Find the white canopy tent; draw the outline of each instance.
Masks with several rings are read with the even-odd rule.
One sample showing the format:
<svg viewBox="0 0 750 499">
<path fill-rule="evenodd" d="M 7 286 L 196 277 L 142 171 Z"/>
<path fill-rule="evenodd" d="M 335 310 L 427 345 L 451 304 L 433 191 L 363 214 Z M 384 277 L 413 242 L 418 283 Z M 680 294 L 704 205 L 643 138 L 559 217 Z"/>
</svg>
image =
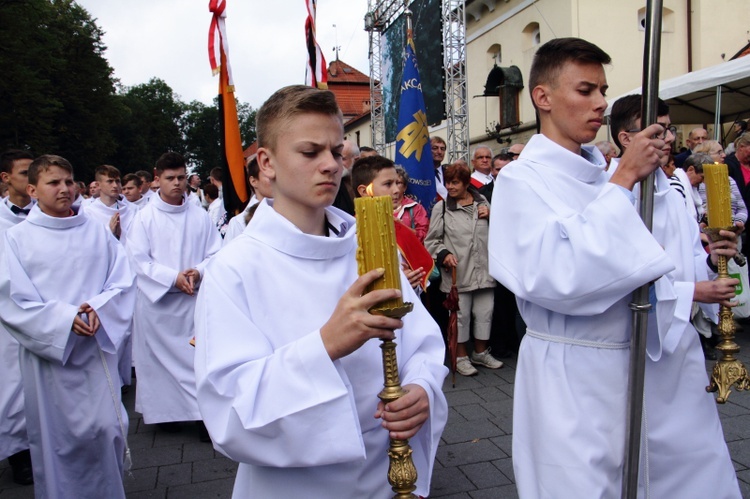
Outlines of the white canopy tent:
<svg viewBox="0 0 750 499">
<path fill-rule="evenodd" d="M 727 123 L 750 114 L 750 55 L 659 82 L 659 96 L 669 104 L 672 123 L 681 124 Z M 628 95 L 642 93 L 639 87 L 615 99 L 610 100 L 605 115 L 610 115 L 612 105 L 618 98 Z M 716 109 L 721 110 L 717 115 Z"/>
</svg>

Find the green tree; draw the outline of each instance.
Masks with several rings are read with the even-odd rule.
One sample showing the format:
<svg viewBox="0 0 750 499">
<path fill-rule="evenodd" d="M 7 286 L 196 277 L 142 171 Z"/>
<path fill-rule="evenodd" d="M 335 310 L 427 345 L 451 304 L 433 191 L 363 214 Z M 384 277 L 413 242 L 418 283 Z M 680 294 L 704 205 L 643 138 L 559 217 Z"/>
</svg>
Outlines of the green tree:
<svg viewBox="0 0 750 499">
<path fill-rule="evenodd" d="M 206 179 L 211 169 L 217 165 L 221 154 L 219 113 L 216 104 L 208 106 L 198 101 L 194 101 L 187 105 L 182 126 L 185 145 L 187 152 L 187 159 L 194 171 L 200 174 L 202 178 Z"/>
<path fill-rule="evenodd" d="M 0 148 L 26 147 L 37 153 L 53 153 L 62 155 L 72 162 L 79 177 L 88 178 L 91 172 L 116 146 L 107 124 L 122 112 L 115 99 L 113 71 L 104 56 L 106 48 L 102 42 L 103 33 L 91 18 L 87 11 L 71 0 L 5 0 L 0 3 L 0 122 Z"/>
<path fill-rule="evenodd" d="M 186 105 L 182 123 L 182 127 L 187 159 L 195 172 L 206 178 L 211 169 L 221 165 L 221 144 L 218 100 L 217 96 L 210 107 L 196 100 Z M 237 102 L 238 117 L 243 148 L 249 147 L 256 139 L 255 119 L 257 111 L 248 104 Z"/>
<path fill-rule="evenodd" d="M 108 160 L 124 173 L 145 169 L 149 170 L 161 154 L 168 151 L 174 151 L 185 154 L 185 147 L 181 127 L 185 105 L 165 81 L 153 77 L 149 82 L 124 89 L 117 97 L 123 111 L 119 119 L 112 123 L 112 129 L 118 145 Z"/>
</svg>

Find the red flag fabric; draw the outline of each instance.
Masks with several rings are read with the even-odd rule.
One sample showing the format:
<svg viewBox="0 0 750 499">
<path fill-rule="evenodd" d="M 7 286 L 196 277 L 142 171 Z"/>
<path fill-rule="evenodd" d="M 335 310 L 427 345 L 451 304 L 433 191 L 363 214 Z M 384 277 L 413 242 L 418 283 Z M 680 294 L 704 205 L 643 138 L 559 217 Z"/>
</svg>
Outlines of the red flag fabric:
<svg viewBox="0 0 750 499">
<path fill-rule="evenodd" d="M 395 220 L 395 226 L 396 240 L 400 253 L 411 269 L 423 268 L 425 275 L 420 284 L 425 291 L 434 265 L 434 260 L 423 244 L 412 230 L 398 220 Z"/>
<path fill-rule="evenodd" d="M 327 89 L 327 65 L 321 49 L 316 40 L 315 24 L 316 12 L 316 0 L 306 0 L 308 16 L 305 23 L 305 31 L 306 45 L 308 53 L 308 66 L 306 72 L 306 84 L 321 89 Z"/>
<path fill-rule="evenodd" d="M 219 74 L 219 110 L 221 130 L 222 166 L 224 171 L 223 192 L 224 204 L 228 213 L 236 214 L 249 199 L 244 164 L 243 150 L 235 99 L 234 88 L 228 56 L 229 52 L 225 25 L 226 11 L 226 0 L 209 0 L 209 10 L 213 15 L 209 30 L 209 59 L 213 74 Z M 218 39 L 219 65 L 216 56 L 216 43 Z"/>
</svg>

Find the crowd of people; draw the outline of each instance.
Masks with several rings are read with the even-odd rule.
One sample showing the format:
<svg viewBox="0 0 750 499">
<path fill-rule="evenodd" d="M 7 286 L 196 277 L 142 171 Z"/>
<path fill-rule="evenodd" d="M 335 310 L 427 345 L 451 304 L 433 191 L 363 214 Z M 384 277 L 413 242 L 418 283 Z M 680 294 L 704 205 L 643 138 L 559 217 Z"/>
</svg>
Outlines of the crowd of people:
<svg viewBox="0 0 750 499">
<path fill-rule="evenodd" d="M 643 128 L 640 95 L 618 99 L 611 111 L 612 141 L 589 146 L 602 124 L 608 55 L 583 39 L 563 38 L 546 43 L 536 53 L 528 83 L 542 130 L 526 144 L 513 144 L 496 152 L 483 144 L 472 149 L 470 160 L 444 164 L 448 146 L 439 136 L 431 139 L 437 197 L 429 208 L 408 196 L 409 173 L 374 150 L 344 140 L 342 116 L 332 93 L 303 86 L 283 87 L 257 113 L 258 150 L 245 165 L 252 196 L 243 210 L 231 217 L 223 207 L 222 169 L 213 169 L 205 186 L 177 152 L 163 153 L 152 170 L 122 176 L 116 166 L 99 165 L 89 186 L 74 180 L 72 165 L 63 157 L 11 149 L 0 156 L 1 179 L 8 189 L 0 207 L 0 374 L 0 459 L 9 458 L 15 482 L 34 485 L 38 497 L 125 497 L 122 476 L 129 463 L 128 418 L 120 398 L 137 374 L 136 410 L 164 432 L 181 431 L 186 421 L 198 423 L 200 438 L 239 463 L 234 495 L 323 497 L 338 489 L 348 497 L 388 496 L 388 440 L 411 439 L 419 495 L 428 496 L 435 454 L 448 414 L 443 384 L 447 311 L 443 302 L 453 286 L 458 291 L 456 372 L 465 377 L 504 367 L 500 358 L 519 355 L 514 398 L 513 460 L 520 497 L 617 497 L 621 484 L 631 292 L 649 282 L 654 312 L 649 315 L 644 421 L 642 487 L 653 497 L 740 497 L 712 396 L 705 393 L 704 356 L 712 356 L 710 339 L 719 304 L 733 305 L 736 279 L 715 279 L 717 259 L 750 249 L 730 231 L 718 242 L 702 238 L 706 199 L 702 165 L 721 161 L 729 165 L 733 222 L 743 232 L 750 199 L 750 135 L 739 125 L 730 155 L 700 127 L 690 132 L 687 153 L 672 155 L 675 136 L 665 102 L 659 102 L 657 123 Z M 358 276 L 354 198 L 390 196 L 402 266 L 401 289 L 364 291 L 384 273 L 380 268 Z M 387 404 L 376 400 L 382 383 L 381 355 L 375 339 L 396 339 L 403 397 Z M 653 231 L 647 231 L 634 207 L 640 195 L 638 181 L 656 171 Z M 402 320 L 369 313 L 374 304 L 400 296 L 416 305 Z"/>
</svg>

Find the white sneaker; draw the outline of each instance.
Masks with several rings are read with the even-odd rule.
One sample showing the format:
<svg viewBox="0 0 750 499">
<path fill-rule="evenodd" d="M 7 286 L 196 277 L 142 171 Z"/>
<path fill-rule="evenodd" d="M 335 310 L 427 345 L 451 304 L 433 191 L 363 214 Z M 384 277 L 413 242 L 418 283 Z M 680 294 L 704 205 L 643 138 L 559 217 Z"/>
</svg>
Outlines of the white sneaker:
<svg viewBox="0 0 750 499">
<path fill-rule="evenodd" d="M 473 376 L 478 374 L 478 370 L 472 365 L 468 357 L 457 357 L 456 371 L 463 376 Z"/>
<path fill-rule="evenodd" d="M 490 354 L 490 348 L 486 348 L 488 349 L 481 353 L 473 352 L 471 355 L 471 363 L 479 365 L 492 369 L 498 369 L 504 366 L 503 362 L 496 359 Z"/>
</svg>

